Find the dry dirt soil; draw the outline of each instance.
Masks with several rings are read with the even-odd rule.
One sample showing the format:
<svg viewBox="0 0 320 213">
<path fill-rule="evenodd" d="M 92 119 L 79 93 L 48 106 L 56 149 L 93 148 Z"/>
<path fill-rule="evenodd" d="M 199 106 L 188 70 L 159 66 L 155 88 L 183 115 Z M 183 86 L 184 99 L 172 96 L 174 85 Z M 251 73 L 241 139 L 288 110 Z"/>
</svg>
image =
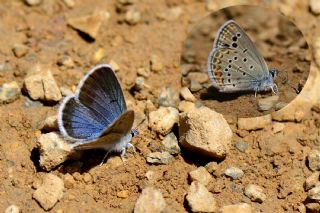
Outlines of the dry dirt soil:
<svg viewBox="0 0 320 213">
<path fill-rule="evenodd" d="M 193 0 L 138 0 L 132 5 L 117 9 L 116 1 L 77 0 L 74 7 L 69 9 L 63 1 L 54 1 L 44 0 L 39 6 L 28 6 L 21 0 L 0 0 L 0 63 L 6 65 L 0 72 L 0 85 L 16 80 L 22 89 L 24 78 L 31 67 L 38 63 L 49 65 L 59 86 L 63 86 L 72 90 L 87 71 L 97 63 L 108 63 L 113 59 L 121 68 L 116 74 L 120 81 L 127 101 L 134 105 L 136 109 L 144 111 L 144 101 L 149 99 L 157 106 L 161 89 L 169 85 L 177 92 L 181 86 L 180 58 L 182 53 L 183 42 L 196 23 L 210 13 L 206 7 L 205 1 Z M 208 189 L 213 192 L 219 206 L 242 202 L 250 203 L 256 212 L 296 212 L 306 200 L 307 194 L 303 188 L 304 180 L 312 173 L 307 167 L 306 155 L 312 149 L 319 145 L 319 126 L 320 114 L 308 109 L 304 117 L 298 122 L 283 121 L 285 128 L 280 134 L 273 135 L 271 126 L 255 131 L 238 130 L 235 118 L 227 119 L 234 133 L 232 144 L 243 141 L 249 145 L 247 150 L 244 154 L 233 146 L 224 160 L 220 161 L 213 182 L 209 184 Z M 145 139 L 139 137 L 132 139 L 137 150 L 136 154 L 129 152 L 125 163 L 114 167 L 111 161 L 97 167 L 103 157 L 105 152 L 89 151 L 78 161 L 68 161 L 50 172 L 64 179 L 67 173 L 72 175 L 76 180 L 74 184 L 67 186 L 63 198 L 48 212 L 131 212 L 141 191 L 145 186 L 150 185 L 160 189 L 167 203 L 166 212 L 186 212 L 190 211 L 185 199 L 190 183 L 188 172 L 213 161 L 183 149 L 170 165 L 149 165 L 144 158 L 148 153 L 159 150 L 162 137 L 151 131 L 144 123 L 139 130 Z M 36 143 L 42 121 L 48 116 L 56 114 L 58 103 L 52 104 L 31 101 L 24 92 L 21 97 L 12 103 L 0 106 L 0 211 L 12 204 L 18 205 L 22 212 L 44 212 L 40 205 L 32 198 L 32 194 L 47 172 L 41 170 L 38 165 L 39 155 L 36 148 Z M 309 45 L 319 29 L 316 25 L 320 19 L 310 12 L 308 1 L 228 1 L 216 1 L 216 8 L 240 3 L 261 4 L 283 12 L 301 30 Z M 111 17 L 102 24 L 95 41 L 89 41 L 67 25 L 66 21 L 68 17 L 83 16 L 97 9 L 109 12 Z M 135 94 L 131 91 L 139 68 L 150 69 L 150 55 L 157 55 L 164 67 L 160 72 L 151 72 L 146 80 L 147 88 Z M 264 187 L 267 198 L 263 203 L 251 202 L 243 193 L 243 189 L 250 182 Z M 222 175 L 222 171 L 229 166 L 241 167 L 245 174 L 242 179 L 233 181 Z M 135 7 L 141 14 L 141 20 L 136 25 L 129 25 L 124 20 L 125 10 L 129 7 Z M 18 59 L 12 52 L 13 44 L 24 44 L 29 47 L 28 54 Z M 183 12 L 179 17 L 167 19 L 162 17 L 171 7 L 180 7 Z M 66 55 L 73 59 L 75 66 L 70 68 L 57 65 L 58 59 Z M 99 48 L 103 48 L 107 54 L 98 62 L 92 62 L 92 56 Z M 290 56 L 286 65 L 285 58 L 281 55 L 281 61 L 275 61 L 275 65 L 293 66 Z M 156 181 L 149 182 L 145 175 L 147 171 L 155 171 Z M 128 192 L 128 197 L 124 198 L 118 197 L 116 193 L 124 190 Z M 287 54 L 279 50 L 269 56 L 276 58 L 278 54 Z M 91 180 L 84 182 L 83 177 L 90 173 Z M 224 22 L 220 19 L 217 26 Z"/>
</svg>

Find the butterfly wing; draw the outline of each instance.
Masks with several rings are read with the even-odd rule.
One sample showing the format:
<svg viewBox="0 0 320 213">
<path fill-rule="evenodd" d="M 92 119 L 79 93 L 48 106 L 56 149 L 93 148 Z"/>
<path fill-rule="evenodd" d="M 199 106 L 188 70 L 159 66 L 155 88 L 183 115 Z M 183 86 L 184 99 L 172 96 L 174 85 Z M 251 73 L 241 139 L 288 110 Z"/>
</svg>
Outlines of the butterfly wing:
<svg viewBox="0 0 320 213">
<path fill-rule="evenodd" d="M 213 49 L 209 57 L 208 70 L 210 76 L 210 72 L 215 72 L 211 65 L 214 61 L 210 61 L 215 54 L 221 49 L 232 49 L 238 51 L 232 53 L 236 54 L 246 60 L 246 62 L 250 62 L 255 68 L 251 69 L 247 67 L 249 63 L 243 64 L 242 68 L 244 68 L 246 72 L 251 74 L 258 81 L 266 78 L 269 74 L 268 67 L 264 59 L 258 51 L 253 43 L 249 37 L 239 25 L 234 21 L 230 20 L 220 27 L 218 31 L 213 45 Z M 232 59 L 231 63 L 235 63 L 240 66 L 241 61 L 236 61 Z"/>
<path fill-rule="evenodd" d="M 65 98 L 63 102 L 60 106 L 58 116 L 58 122 L 60 131 L 66 138 L 76 140 L 76 139 L 81 140 L 88 140 L 93 139 L 99 136 L 101 132 L 105 127 L 100 121 L 100 118 L 92 111 L 79 102 L 77 102 L 75 96 L 72 95 Z"/>
<path fill-rule="evenodd" d="M 90 143 L 86 143 L 81 142 L 74 144 L 73 147 L 74 148 L 78 150 L 91 149 L 102 148 L 107 149 L 115 143 L 120 141 L 123 136 L 129 133 L 131 130 L 134 120 L 134 111 L 130 110 L 129 110 L 125 112 L 116 120 L 108 127 L 103 130 L 95 141 L 91 141 Z"/>
<path fill-rule="evenodd" d="M 66 98 L 60 107 L 58 115 L 59 129 L 66 138 L 73 140 L 90 141 L 94 140 L 102 134 L 106 128 L 107 128 L 126 111 L 126 105 L 120 85 L 111 67 L 107 65 L 99 65 L 91 70 L 81 81 L 77 89 L 76 94 Z"/>
<path fill-rule="evenodd" d="M 250 57 L 244 56 L 238 53 L 239 50 L 228 48 L 219 48 L 212 51 L 209 56 L 208 66 L 208 70 L 209 76 L 213 83 L 213 86 L 219 89 L 220 92 L 225 92 L 246 91 L 255 90 L 259 84 L 260 80 L 256 78 L 254 74 L 260 67 L 258 63 Z"/>
</svg>

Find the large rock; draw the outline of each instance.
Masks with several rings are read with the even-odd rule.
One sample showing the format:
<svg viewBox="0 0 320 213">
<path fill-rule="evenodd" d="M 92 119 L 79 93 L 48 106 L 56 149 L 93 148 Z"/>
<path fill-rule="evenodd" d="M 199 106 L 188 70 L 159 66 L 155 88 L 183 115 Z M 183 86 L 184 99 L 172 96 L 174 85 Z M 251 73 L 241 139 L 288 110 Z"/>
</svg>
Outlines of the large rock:
<svg viewBox="0 0 320 213">
<path fill-rule="evenodd" d="M 50 68 L 37 64 L 30 70 L 27 76 L 24 80 L 24 87 L 26 91 L 33 100 L 52 101 L 56 102 L 60 100 L 62 97 L 60 90 L 51 72 Z"/>
<path fill-rule="evenodd" d="M 189 206 L 190 207 L 192 212 L 216 212 L 217 210 L 217 204 L 215 199 L 212 193 L 208 191 L 206 187 L 202 184 L 196 181 L 195 181 L 193 182 L 192 182 L 187 195 L 186 198 L 187 201 Z"/>
<path fill-rule="evenodd" d="M 51 133 L 43 134 L 39 137 L 37 145 L 39 149 L 40 154 L 40 158 L 39 162 L 41 168 L 47 171 L 49 171 L 63 162 L 68 159 L 68 157 L 71 153 L 70 147 L 69 146 L 58 133 L 54 132 L 49 132 Z"/>
<path fill-rule="evenodd" d="M 159 213 L 163 211 L 166 206 L 166 204 L 161 192 L 157 189 L 150 187 L 148 187 L 144 189 L 143 188 L 142 192 L 137 201 L 134 208 L 134 213 Z"/>
<path fill-rule="evenodd" d="M 149 113 L 149 127 L 153 130 L 163 135 L 165 135 L 169 133 L 174 125 L 174 124 L 178 122 L 179 118 L 179 113 L 177 109 L 172 107 L 161 107 L 157 110 Z"/>
<path fill-rule="evenodd" d="M 103 11 L 97 11 L 94 11 L 94 13 L 87 15 L 83 15 L 75 17 L 71 17 L 67 19 L 67 22 L 71 27 L 84 33 L 91 37 L 92 39 L 96 39 L 99 34 L 99 30 L 104 20 L 108 19 L 111 15 L 107 12 Z"/>
<path fill-rule="evenodd" d="M 42 207 L 46 211 L 51 209 L 63 196 L 64 187 L 64 183 L 62 179 L 53 174 L 48 174 L 44 177 L 43 182 L 43 184 L 33 193 L 33 197 Z"/>
<path fill-rule="evenodd" d="M 180 114 L 180 120 L 179 133 L 180 137 L 179 140 L 182 146 L 192 151 L 196 151 L 207 156 L 216 158 L 220 159 L 225 157 L 231 145 L 232 131 L 227 122 L 222 115 L 213 111 L 206 107 L 201 107 L 199 108 L 193 108 L 188 112 Z"/>
</svg>

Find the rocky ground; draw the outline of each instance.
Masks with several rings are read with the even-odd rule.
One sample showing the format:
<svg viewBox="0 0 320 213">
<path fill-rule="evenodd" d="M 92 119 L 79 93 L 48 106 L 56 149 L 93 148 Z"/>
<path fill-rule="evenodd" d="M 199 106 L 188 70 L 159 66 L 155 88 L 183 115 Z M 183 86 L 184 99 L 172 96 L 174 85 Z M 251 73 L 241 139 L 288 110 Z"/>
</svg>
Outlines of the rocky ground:
<svg viewBox="0 0 320 213">
<path fill-rule="evenodd" d="M 264 1 L 228 0 L 224 1 L 174 0 L 149 1 L 145 0 L 115 0 L 111 1 L 75 0 L 54 1 L 40 0 L 0 0 L 0 119 L 0 210 L 7 212 L 223 212 L 318 212 L 320 208 L 320 185 L 319 181 L 320 161 L 320 94 L 320 28 L 319 24 L 320 6 L 318 0 L 302 1 Z M 188 34 L 198 21 L 208 14 L 224 7 L 239 4 L 261 5 L 279 11 L 288 17 L 302 32 L 310 48 L 303 60 L 311 62 L 309 77 L 302 92 L 284 108 L 268 115 L 252 118 L 240 118 L 220 114 L 204 106 L 210 100 L 203 100 L 197 93 L 192 94 L 187 86 L 183 84 L 180 63 L 184 42 Z M 71 152 L 57 131 L 56 118 L 57 109 L 62 98 L 74 91 L 80 79 L 95 65 L 108 62 L 114 69 L 123 89 L 128 107 L 135 110 L 136 120 L 134 125 L 141 133 L 131 141 L 136 148 L 136 153 L 129 149 L 124 162 L 117 154 L 110 156 L 103 165 L 98 166 L 106 153 L 102 151 Z M 267 62 L 272 62 L 278 55 L 271 55 Z M 309 71 L 304 64 L 301 68 L 304 73 Z M 281 64 L 286 61 L 281 57 Z"/>
</svg>

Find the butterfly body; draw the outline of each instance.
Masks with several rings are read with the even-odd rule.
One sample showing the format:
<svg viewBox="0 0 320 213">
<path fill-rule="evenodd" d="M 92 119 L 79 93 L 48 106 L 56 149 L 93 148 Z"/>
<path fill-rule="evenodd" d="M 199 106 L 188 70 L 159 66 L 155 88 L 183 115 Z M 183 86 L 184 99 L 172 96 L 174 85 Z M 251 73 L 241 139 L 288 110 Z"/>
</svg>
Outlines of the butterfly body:
<svg viewBox="0 0 320 213">
<path fill-rule="evenodd" d="M 131 146 L 130 142 L 133 136 L 137 134 L 137 131 L 132 129 L 134 118 L 134 112 L 127 109 L 123 94 L 119 83 L 112 69 L 109 65 L 102 64 L 95 67 L 85 75 L 85 76 L 80 82 L 75 93 L 66 97 L 60 106 L 58 114 L 58 124 L 60 132 L 67 140 L 71 149 L 79 150 L 92 149 L 103 149 L 109 152 L 114 151 L 124 153 L 126 149 Z"/>
<path fill-rule="evenodd" d="M 276 77 L 277 71 L 274 69 L 269 70 L 264 59 L 258 51 L 253 43 L 240 26 L 235 21 L 230 20 L 220 27 L 215 39 L 212 50 L 209 55 L 208 60 L 208 73 L 214 87 L 215 87 L 221 92 L 228 93 L 248 91 L 258 92 L 271 90 L 274 91 L 278 88 L 274 82 L 274 78 Z"/>
</svg>

